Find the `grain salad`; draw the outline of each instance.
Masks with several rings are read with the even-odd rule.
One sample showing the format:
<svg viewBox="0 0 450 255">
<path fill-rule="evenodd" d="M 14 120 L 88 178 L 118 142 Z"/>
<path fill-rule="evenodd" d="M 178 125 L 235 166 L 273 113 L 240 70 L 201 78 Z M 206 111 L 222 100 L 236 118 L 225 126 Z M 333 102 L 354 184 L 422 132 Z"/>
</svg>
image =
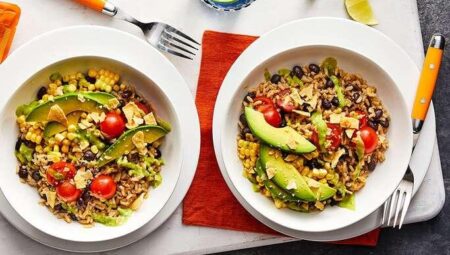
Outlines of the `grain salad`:
<svg viewBox="0 0 450 255">
<path fill-rule="evenodd" d="M 108 70 L 91 68 L 84 73 L 80 72 L 64 75 L 57 72 L 50 75 L 48 85 L 42 87 L 37 91 L 36 100 L 18 107 L 16 111 L 19 134 L 15 148 L 15 154 L 19 162 L 17 172 L 21 181 L 35 188 L 40 196 L 39 203 L 46 207 L 57 217 L 69 223 L 74 221 L 87 226 L 93 226 L 95 222 L 110 226 L 122 225 L 132 213 L 137 210 L 148 196 L 151 188 L 155 188 L 162 182 L 161 173 L 164 163 L 160 148 L 164 137 L 171 129 L 170 124 L 160 118 L 150 103 L 137 93 L 132 85 L 122 80 L 118 74 Z"/>
<path fill-rule="evenodd" d="M 242 110 L 239 120 L 239 133 L 237 139 L 237 153 L 242 162 L 245 177 L 253 183 L 254 189 L 272 200 L 277 208 L 287 208 L 302 212 L 320 211 L 325 209 L 327 205 L 336 205 L 354 210 L 354 194 L 363 188 L 370 172 L 375 170 L 377 164 L 385 161 L 385 153 L 388 148 L 387 134 L 390 121 L 389 113 L 377 95 L 375 87 L 370 85 L 362 76 L 346 72 L 338 67 L 336 58 L 325 58 L 321 64 L 297 65 L 290 69 L 281 69 L 272 74 L 266 69 L 263 81 L 249 89 L 242 102 Z"/>
</svg>

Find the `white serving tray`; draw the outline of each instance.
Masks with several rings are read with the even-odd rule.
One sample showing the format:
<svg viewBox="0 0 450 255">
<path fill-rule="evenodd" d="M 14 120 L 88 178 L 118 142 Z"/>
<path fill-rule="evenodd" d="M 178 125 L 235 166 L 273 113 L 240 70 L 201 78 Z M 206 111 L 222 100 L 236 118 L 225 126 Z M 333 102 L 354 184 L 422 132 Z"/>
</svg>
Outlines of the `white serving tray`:
<svg viewBox="0 0 450 255">
<path fill-rule="evenodd" d="M 200 0 L 175 0 L 155 1 L 141 0 L 111 0 L 133 15 L 144 20 L 163 20 L 198 39 L 206 29 L 236 33 L 257 35 L 262 34 L 286 22 L 305 17 L 322 16 L 347 17 L 343 5 L 343 1 L 316 0 L 312 1 L 285 0 L 281 1 L 259 0 L 243 11 L 228 14 L 218 13 L 203 5 Z M 108 254 L 148 254 L 149 252 L 157 254 L 200 254 L 253 247 L 291 241 L 296 239 L 275 237 L 267 235 L 182 225 L 181 220 L 181 209 L 179 208 L 169 220 L 157 230 L 137 243 Z M 104 17 L 70 2 L 69 0 L 42 0 L 38 1 L 20 0 L 7 0 L 21 5 L 22 14 L 13 49 L 26 42 L 35 36 L 53 29 L 70 25 L 89 24 L 112 26 L 138 34 L 135 28 L 127 24 Z M 420 67 L 423 60 L 423 47 L 416 4 L 416 0 L 379 0 L 372 2 L 374 10 L 380 23 L 376 28 L 382 31 L 403 47 Z M 427 220 L 433 217 L 443 208 L 445 194 L 437 144 L 436 143 L 430 169 L 412 203 L 405 222 L 410 223 Z M 0 216 L 0 254 L 60 254 L 61 252 L 35 242 L 23 235 Z M 184 76 L 194 96 L 195 94 L 199 71 L 200 57 L 191 62 L 168 56 Z M 52 15 L 42 16 L 44 12 Z"/>
</svg>

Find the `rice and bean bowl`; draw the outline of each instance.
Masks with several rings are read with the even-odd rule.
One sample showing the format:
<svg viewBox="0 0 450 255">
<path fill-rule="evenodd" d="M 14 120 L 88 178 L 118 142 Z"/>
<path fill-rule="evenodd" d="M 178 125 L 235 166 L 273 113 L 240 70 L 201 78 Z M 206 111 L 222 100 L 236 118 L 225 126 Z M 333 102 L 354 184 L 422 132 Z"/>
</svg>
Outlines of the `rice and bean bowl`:
<svg viewBox="0 0 450 255">
<path fill-rule="evenodd" d="M 377 95 L 375 87 L 369 84 L 361 75 L 349 73 L 338 67 L 336 58 L 328 57 L 320 64 L 297 65 L 290 69 L 282 68 L 273 73 L 266 69 L 263 81 L 249 89 L 242 102 L 242 109 L 238 124 L 239 132 L 237 139 L 237 152 L 243 167 L 243 175 L 253 184 L 254 190 L 271 199 L 277 208 L 287 208 L 301 212 L 322 211 L 328 206 L 336 205 L 354 210 L 354 194 L 363 188 L 370 172 L 375 170 L 377 164 L 384 161 L 388 143 L 387 135 L 390 119 L 389 113 Z"/>
<path fill-rule="evenodd" d="M 35 188 L 40 196 L 39 203 L 46 207 L 57 217 L 70 223 L 75 221 L 86 226 L 93 226 L 95 222 L 110 226 L 122 225 L 132 213 L 137 210 L 149 195 L 151 188 L 155 188 L 162 183 L 161 173 L 164 163 L 160 148 L 165 135 L 170 132 L 171 126 L 159 117 L 151 103 L 138 94 L 133 85 L 122 80 L 118 74 L 108 70 L 91 68 L 84 73 L 80 72 L 63 74 L 57 72 L 50 75 L 48 84 L 38 90 L 36 100 L 18 107 L 16 112 L 19 135 L 16 143 L 15 154 L 19 162 L 17 172 L 21 181 Z"/>
</svg>

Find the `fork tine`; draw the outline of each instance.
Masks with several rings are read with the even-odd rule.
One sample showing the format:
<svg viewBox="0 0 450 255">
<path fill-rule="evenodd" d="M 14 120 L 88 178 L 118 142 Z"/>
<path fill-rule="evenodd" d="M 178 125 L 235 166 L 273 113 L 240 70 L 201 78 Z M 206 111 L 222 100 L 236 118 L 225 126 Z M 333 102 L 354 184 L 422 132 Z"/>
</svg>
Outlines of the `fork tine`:
<svg viewBox="0 0 450 255">
<path fill-rule="evenodd" d="M 158 44 L 157 47 L 161 50 L 177 56 L 188 59 L 193 60 L 193 58 L 185 55 L 179 52 L 172 50 L 161 44 Z"/>
<path fill-rule="evenodd" d="M 393 228 L 395 228 L 397 221 L 399 215 L 401 210 L 402 210 L 404 202 L 405 194 L 404 189 L 400 190 L 400 194 L 399 195 L 396 209 L 395 214 L 393 225 Z"/>
<path fill-rule="evenodd" d="M 409 191 L 406 192 L 405 201 L 404 206 L 403 204 L 402 214 L 400 218 L 399 227 L 399 229 L 401 229 L 404 219 L 408 210 L 408 208 L 410 204 L 412 191 L 412 186 Z"/>
<path fill-rule="evenodd" d="M 162 37 L 165 39 L 169 41 L 172 40 L 189 47 L 193 49 L 198 50 L 198 48 L 194 47 L 196 46 L 193 46 L 186 42 L 181 40 L 178 38 L 168 33 L 171 31 L 168 31 L 164 30 L 162 34 Z"/>
<path fill-rule="evenodd" d="M 172 43 L 166 39 L 164 38 L 163 37 L 161 41 L 160 41 L 164 46 L 169 47 L 169 46 L 180 50 L 193 55 L 195 56 L 196 54 L 188 50 L 183 48 L 180 46 Z"/>
<path fill-rule="evenodd" d="M 173 32 L 182 37 L 183 37 L 188 40 L 198 45 L 200 45 L 200 43 L 199 43 L 189 36 L 185 34 L 173 27 L 169 25 L 167 25 L 167 28 L 169 32 Z"/>
<path fill-rule="evenodd" d="M 388 208 L 390 204 L 392 197 L 389 197 L 384 204 L 383 208 L 383 212 L 381 224 L 384 225 L 386 221 L 388 216 L 387 215 Z"/>
<path fill-rule="evenodd" d="M 393 215 L 392 214 L 393 210 L 394 212 L 394 206 L 396 205 L 397 201 L 397 197 L 398 189 L 396 189 L 392 195 L 390 203 L 390 207 L 389 211 L 388 216 L 387 226 L 389 226 L 389 224 Z"/>
</svg>

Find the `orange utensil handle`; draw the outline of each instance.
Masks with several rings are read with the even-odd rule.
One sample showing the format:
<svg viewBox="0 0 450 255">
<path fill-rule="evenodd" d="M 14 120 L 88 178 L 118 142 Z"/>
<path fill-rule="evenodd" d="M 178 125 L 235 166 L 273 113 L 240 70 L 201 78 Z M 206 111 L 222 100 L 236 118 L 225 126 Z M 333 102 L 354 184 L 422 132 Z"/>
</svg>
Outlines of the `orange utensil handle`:
<svg viewBox="0 0 450 255">
<path fill-rule="evenodd" d="M 74 0 L 77 2 L 87 7 L 97 11 L 102 12 L 107 1 L 105 0 Z"/>
<path fill-rule="evenodd" d="M 431 101 L 435 86 L 438 75 L 441 62 L 443 54 L 443 49 L 430 47 L 428 48 L 421 75 L 420 77 L 412 112 L 412 118 L 418 120 L 425 120 L 426 115 Z"/>
</svg>

